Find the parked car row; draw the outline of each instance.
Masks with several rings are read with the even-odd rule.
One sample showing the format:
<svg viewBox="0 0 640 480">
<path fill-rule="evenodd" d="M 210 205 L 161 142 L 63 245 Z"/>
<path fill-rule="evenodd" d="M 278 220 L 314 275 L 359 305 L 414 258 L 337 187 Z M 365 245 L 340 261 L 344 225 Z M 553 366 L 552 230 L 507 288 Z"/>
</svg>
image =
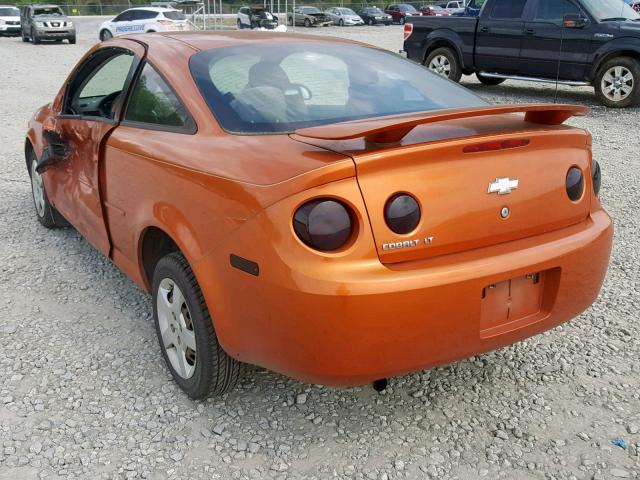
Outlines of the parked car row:
<svg viewBox="0 0 640 480">
<path fill-rule="evenodd" d="M 367 6 L 358 11 L 345 7 L 331 7 L 323 11 L 314 6 L 298 6 L 292 12 L 287 14 L 287 23 L 291 26 L 319 27 L 332 25 L 343 26 L 372 25 L 382 24 L 387 25 L 394 23 L 405 24 L 408 17 L 417 16 L 449 16 L 454 12 L 464 9 L 464 1 L 450 1 L 443 4 L 422 6 L 419 10 L 411 4 L 389 4 L 382 10 L 375 6 Z M 241 8 L 238 13 L 237 24 L 238 28 L 263 28 L 272 29 L 277 26 L 277 17 L 271 13 L 265 11 L 263 6 L 250 6 Z M 269 25 L 262 25 L 263 19 L 257 17 L 252 11 L 261 12 L 269 16 Z"/>
<path fill-rule="evenodd" d="M 25 5 L 21 8 L 9 5 L 0 5 L 0 36 L 21 36 L 23 41 L 38 44 L 45 39 L 60 42 L 65 39 L 72 44 L 76 43 L 76 31 L 73 23 L 59 6 L 40 4 Z"/>
</svg>

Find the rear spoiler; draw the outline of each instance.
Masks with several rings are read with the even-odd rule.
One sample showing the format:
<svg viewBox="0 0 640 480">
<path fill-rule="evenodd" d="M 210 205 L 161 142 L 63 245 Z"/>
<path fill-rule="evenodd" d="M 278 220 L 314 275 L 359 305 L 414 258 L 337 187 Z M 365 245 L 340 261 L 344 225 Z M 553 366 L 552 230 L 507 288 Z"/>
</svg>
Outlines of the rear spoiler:
<svg viewBox="0 0 640 480">
<path fill-rule="evenodd" d="M 295 131 L 297 135 L 308 138 L 330 140 L 344 140 L 358 138 L 363 138 L 369 142 L 377 144 L 390 144 L 397 143 L 414 128 L 420 125 L 458 119 L 516 113 L 524 113 L 524 121 L 538 124 L 551 125 L 559 125 L 574 116 L 582 116 L 590 112 L 590 108 L 578 105 L 562 104 L 522 104 L 518 105 L 510 105 L 449 109 L 426 112 L 420 112 L 372 118 L 360 120 L 299 129 Z"/>
</svg>

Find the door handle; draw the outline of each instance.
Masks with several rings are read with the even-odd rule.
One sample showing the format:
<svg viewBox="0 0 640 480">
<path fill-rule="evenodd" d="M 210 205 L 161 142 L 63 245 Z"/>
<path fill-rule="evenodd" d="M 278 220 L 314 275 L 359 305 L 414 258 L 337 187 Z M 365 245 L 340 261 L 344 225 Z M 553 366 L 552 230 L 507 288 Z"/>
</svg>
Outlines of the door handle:
<svg viewBox="0 0 640 480">
<path fill-rule="evenodd" d="M 536 33 L 534 29 L 529 28 L 524 30 L 525 34 L 530 35 L 534 35 Z"/>
<path fill-rule="evenodd" d="M 481 27 L 480 31 L 483 33 L 488 33 L 490 31 L 489 27 L 488 27 L 484 26 L 486 27 Z"/>
</svg>

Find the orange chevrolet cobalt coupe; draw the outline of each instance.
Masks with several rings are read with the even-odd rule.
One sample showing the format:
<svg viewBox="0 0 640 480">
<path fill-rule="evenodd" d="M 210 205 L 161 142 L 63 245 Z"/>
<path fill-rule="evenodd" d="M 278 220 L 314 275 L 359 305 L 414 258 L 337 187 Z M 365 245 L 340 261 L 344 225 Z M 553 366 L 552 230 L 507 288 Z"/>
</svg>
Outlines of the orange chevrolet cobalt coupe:
<svg viewBox="0 0 640 480">
<path fill-rule="evenodd" d="M 93 47 L 74 69 L 53 102 L 41 108 L 30 121 L 25 150 L 38 220 L 49 229 L 71 223 L 87 240 L 151 295 L 160 349 L 175 380 L 192 399 L 227 392 L 238 380 L 244 363 L 259 365 L 304 381 L 335 385 L 357 385 L 434 366 L 501 347 L 554 327 L 583 312 L 596 298 L 607 269 L 612 237 L 612 222 L 599 203 L 600 167 L 591 157 L 591 137 L 586 131 L 562 124 L 570 117 L 587 113 L 585 107 L 566 105 L 489 105 L 468 91 L 395 54 L 344 40 L 286 34 L 192 32 L 142 35 L 109 40 Z"/>
</svg>

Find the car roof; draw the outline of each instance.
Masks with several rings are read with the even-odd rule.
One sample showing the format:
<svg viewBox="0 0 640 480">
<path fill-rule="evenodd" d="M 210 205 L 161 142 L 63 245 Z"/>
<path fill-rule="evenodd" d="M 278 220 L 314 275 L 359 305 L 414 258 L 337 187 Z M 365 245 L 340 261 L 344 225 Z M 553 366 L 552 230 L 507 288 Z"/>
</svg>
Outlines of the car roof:
<svg viewBox="0 0 640 480">
<path fill-rule="evenodd" d="M 162 51 L 163 47 L 169 47 L 176 41 L 187 45 L 197 51 L 244 45 L 264 44 L 265 36 L 264 32 L 259 32 L 228 30 L 223 31 L 213 31 L 158 32 L 156 33 L 128 35 L 119 37 L 146 44 L 157 53 Z M 274 32 L 269 34 L 270 41 L 277 43 L 289 43 L 294 44 L 302 41 L 319 42 L 330 44 L 341 44 L 360 45 L 375 48 L 364 43 L 337 37 L 288 33 L 278 33 Z"/>
<path fill-rule="evenodd" d="M 180 11 L 178 10 L 173 8 L 159 7 L 134 7 L 124 10 L 125 11 L 141 10 L 159 12 L 176 11 Z"/>
</svg>

